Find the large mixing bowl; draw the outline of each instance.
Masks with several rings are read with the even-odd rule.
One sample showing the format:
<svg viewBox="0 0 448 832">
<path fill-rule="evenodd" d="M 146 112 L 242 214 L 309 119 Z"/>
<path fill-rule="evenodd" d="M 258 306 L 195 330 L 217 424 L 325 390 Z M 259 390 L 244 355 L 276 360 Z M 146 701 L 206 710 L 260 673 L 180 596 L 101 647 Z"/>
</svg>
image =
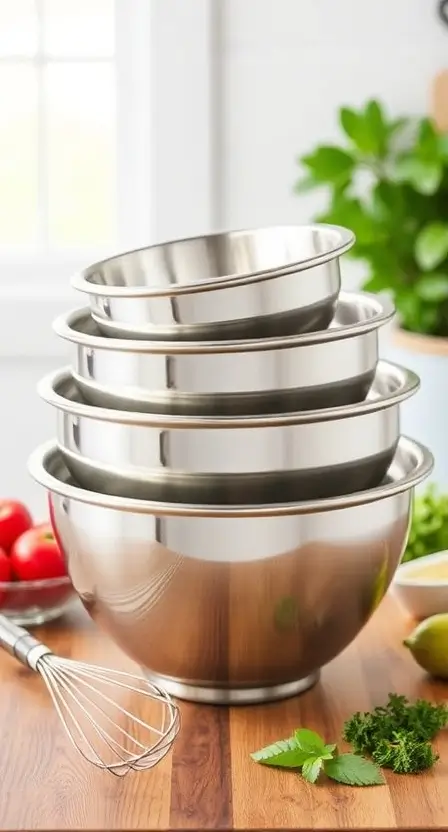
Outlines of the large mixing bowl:
<svg viewBox="0 0 448 832">
<path fill-rule="evenodd" d="M 187 340 L 271 337 L 325 328 L 331 320 L 341 283 L 339 257 L 354 245 L 354 234 L 344 228 L 328 225 L 300 226 L 274 227 L 228 232 L 169 242 L 122 254 L 93 265 L 72 278 L 72 285 L 89 295 L 93 316 L 105 334 L 122 337 Z"/>
<path fill-rule="evenodd" d="M 405 547 L 413 488 L 430 474 L 434 460 L 422 445 L 401 437 L 387 481 L 375 489 L 335 499 L 288 505 L 222 508 L 129 500 L 84 490 L 74 485 L 54 442 L 37 449 L 30 461 L 31 475 L 49 491 L 53 523 L 67 562 L 72 582 L 89 614 L 156 681 L 177 697 L 209 702 L 257 702 L 299 693 L 315 681 L 320 668 L 340 653 L 358 634 L 386 592 Z"/>
<path fill-rule="evenodd" d="M 387 362 L 379 362 L 374 382 L 365 402 L 343 407 L 270 416 L 229 418 L 165 416 L 108 409 L 86 404 L 67 369 L 48 375 L 39 385 L 40 396 L 58 409 L 57 435 L 60 448 L 67 465 L 82 486 L 110 494 L 147 499 L 208 503 L 244 503 L 279 502 L 326 497 L 374 487 L 381 481 L 394 455 L 400 431 L 399 404 L 417 391 L 420 382 L 414 373 Z"/>
<path fill-rule="evenodd" d="M 392 303 L 364 293 L 340 293 L 334 319 L 327 330 L 275 339 L 207 342 L 155 342 L 103 337 L 88 310 L 79 310 L 60 316 L 53 324 L 56 334 L 70 342 L 73 375 L 86 401 L 92 404 L 120 409 L 191 415 L 247 415 L 340 406 L 362 400 L 370 389 L 378 359 L 378 329 L 394 316 Z"/>
</svg>

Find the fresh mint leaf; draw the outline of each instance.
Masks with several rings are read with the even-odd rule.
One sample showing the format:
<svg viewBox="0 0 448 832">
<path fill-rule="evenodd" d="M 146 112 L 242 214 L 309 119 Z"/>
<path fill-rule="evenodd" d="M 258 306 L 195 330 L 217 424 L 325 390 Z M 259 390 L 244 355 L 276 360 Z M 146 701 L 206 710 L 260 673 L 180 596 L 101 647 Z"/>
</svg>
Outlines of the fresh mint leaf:
<svg viewBox="0 0 448 832">
<path fill-rule="evenodd" d="M 295 729 L 294 737 L 300 749 L 309 753 L 308 755 L 320 756 L 326 752 L 325 742 L 320 735 L 313 731 L 305 728 Z"/>
<path fill-rule="evenodd" d="M 318 778 L 323 766 L 323 760 L 320 756 L 308 758 L 304 763 L 302 769 L 302 775 L 304 779 L 311 783 L 315 783 Z"/>
<path fill-rule="evenodd" d="M 428 224 L 424 226 L 418 235 L 415 242 L 415 257 L 418 265 L 425 271 L 431 271 L 442 263 L 448 255 L 448 224 L 437 221 Z"/>
<path fill-rule="evenodd" d="M 329 778 L 341 783 L 352 786 L 368 786 L 384 784 L 384 779 L 378 766 L 369 760 L 355 754 L 348 753 L 339 755 L 324 763 L 324 769 L 325 773 Z"/>
<path fill-rule="evenodd" d="M 301 768 L 310 755 L 310 751 L 301 749 L 295 737 L 278 741 L 255 752 L 250 755 L 253 760 L 262 764 L 266 765 L 291 769 Z"/>
</svg>

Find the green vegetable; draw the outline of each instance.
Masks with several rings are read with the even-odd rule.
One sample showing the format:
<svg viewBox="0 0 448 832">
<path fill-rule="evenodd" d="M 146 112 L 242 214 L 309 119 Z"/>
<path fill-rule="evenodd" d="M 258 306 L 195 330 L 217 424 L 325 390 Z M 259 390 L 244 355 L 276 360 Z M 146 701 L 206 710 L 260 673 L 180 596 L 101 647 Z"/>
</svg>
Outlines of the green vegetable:
<svg viewBox="0 0 448 832">
<path fill-rule="evenodd" d="M 392 740 L 382 739 L 373 752 L 372 757 L 377 764 L 385 768 L 390 768 L 397 773 L 417 773 L 432 767 L 438 758 L 428 741 L 419 741 L 412 732 L 396 731 Z"/>
<path fill-rule="evenodd" d="M 439 731 L 448 724 L 448 709 L 446 705 L 434 705 L 424 700 L 419 700 L 412 704 L 403 696 L 390 693 L 387 705 L 365 713 L 356 713 L 344 725 L 343 738 L 350 743 L 356 753 L 369 755 L 380 766 L 391 769 L 397 773 L 417 773 L 430 767 L 436 762 L 437 758 L 432 749 L 431 742 Z"/>
<path fill-rule="evenodd" d="M 323 771 L 327 777 L 344 784 L 358 786 L 380 785 L 384 782 L 381 772 L 376 764 L 356 754 L 339 754 L 336 744 L 327 744 L 316 732 L 302 728 L 296 730 L 293 736 L 288 739 L 279 741 L 258 751 L 251 754 L 252 759 L 264 765 L 293 769 L 301 769 L 301 776 L 310 783 L 315 783 Z"/>
<path fill-rule="evenodd" d="M 344 724 L 343 737 L 352 747 L 354 753 L 339 753 L 337 744 L 326 744 L 323 738 L 315 732 L 304 728 L 298 728 L 290 738 L 278 741 L 251 754 L 253 760 L 264 765 L 301 771 L 301 776 L 310 783 L 316 783 L 322 772 L 330 779 L 350 786 L 368 786 L 384 784 L 381 768 L 390 769 L 399 774 L 416 774 L 433 766 L 439 757 L 432 749 L 431 742 L 439 731 L 448 724 L 448 706 L 436 705 L 422 699 L 411 704 L 404 695 L 390 694 L 386 706 L 379 706 L 370 712 L 356 713 Z"/>
<path fill-rule="evenodd" d="M 348 753 L 336 756 L 325 765 L 325 773 L 331 778 L 341 783 L 360 786 L 371 785 L 380 785 L 384 783 L 384 779 L 378 767 L 372 762 L 362 757 L 355 754 Z"/>
<path fill-rule="evenodd" d="M 417 496 L 414 501 L 411 525 L 407 547 L 403 558 L 403 562 L 414 560 L 423 556 L 448 549 L 448 494 L 440 494 L 434 484 L 431 484 L 422 495 Z"/>
<path fill-rule="evenodd" d="M 444 337 L 448 336 L 448 136 L 439 133 L 430 118 L 391 118 L 379 101 L 371 100 L 359 109 L 342 107 L 338 114 L 342 140 L 334 145 L 319 145 L 298 160 L 303 174 L 295 187 L 297 193 L 324 188 L 328 196 L 325 211 L 315 220 L 343 225 L 355 231 L 357 242 L 349 255 L 363 262 L 369 269 L 363 289 L 374 292 L 390 292 L 395 303 L 402 327 L 409 331 Z"/>
</svg>

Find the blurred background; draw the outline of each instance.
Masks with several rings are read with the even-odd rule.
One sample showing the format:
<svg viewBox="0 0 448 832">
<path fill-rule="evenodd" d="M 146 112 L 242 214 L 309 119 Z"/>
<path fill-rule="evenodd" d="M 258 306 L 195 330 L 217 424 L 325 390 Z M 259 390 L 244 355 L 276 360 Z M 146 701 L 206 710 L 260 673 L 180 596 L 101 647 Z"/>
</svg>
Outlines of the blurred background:
<svg viewBox="0 0 448 832">
<path fill-rule="evenodd" d="M 170 238 L 220 229 L 310 221 L 328 205 L 320 190 L 297 194 L 293 187 L 304 171 L 297 160 L 322 145 L 341 144 L 340 107 L 362 109 L 371 98 L 379 102 L 390 120 L 402 116 L 420 119 L 432 112 L 434 77 L 448 66 L 448 28 L 439 16 L 437 0 L 378 0 L 374 3 L 335 0 L 0 0 L 0 495 L 26 500 L 36 512 L 44 507 L 44 496 L 27 475 L 26 458 L 39 442 L 54 435 L 55 413 L 39 401 L 34 388 L 40 376 L 63 362 L 67 347 L 51 332 L 51 320 L 62 310 L 84 303 L 68 286 L 71 273 L 108 253 Z M 345 263 L 344 285 L 351 288 L 361 285 L 364 275 L 362 263 Z M 438 375 L 437 395 L 444 396 Z"/>
</svg>

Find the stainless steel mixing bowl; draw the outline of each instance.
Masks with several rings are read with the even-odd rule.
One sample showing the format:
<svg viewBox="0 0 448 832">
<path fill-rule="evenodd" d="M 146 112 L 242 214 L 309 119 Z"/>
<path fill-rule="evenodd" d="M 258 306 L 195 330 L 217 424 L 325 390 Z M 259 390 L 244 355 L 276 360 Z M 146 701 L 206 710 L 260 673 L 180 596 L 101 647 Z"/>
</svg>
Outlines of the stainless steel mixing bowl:
<svg viewBox="0 0 448 832">
<path fill-rule="evenodd" d="M 365 397 L 372 383 L 378 358 L 378 329 L 394 316 L 393 303 L 365 293 L 340 293 L 334 319 L 327 330 L 275 339 L 207 342 L 154 342 L 104 337 L 86 309 L 63 314 L 54 323 L 54 331 L 71 344 L 72 373 L 86 400 L 92 404 L 126 410 L 193 415 L 244 415 L 330 407 L 357 402 Z"/>
<path fill-rule="evenodd" d="M 164 416 L 107 409 L 85 404 L 67 369 L 48 375 L 39 385 L 40 396 L 58 409 L 57 435 L 60 448 L 67 465 L 81 485 L 110 494 L 148 499 L 209 503 L 252 503 L 308 499 L 346 493 L 376 486 L 384 476 L 395 452 L 400 430 L 399 404 L 417 391 L 420 381 L 414 373 L 389 363 L 379 361 L 374 382 L 365 402 L 337 408 L 298 412 L 284 415 L 230 418 Z"/>
<path fill-rule="evenodd" d="M 219 703 L 248 703 L 284 697 L 304 690 L 316 680 L 320 668 L 336 656 L 356 637 L 386 592 L 405 547 L 413 488 L 431 473 L 433 462 L 431 454 L 421 445 L 402 436 L 386 482 L 372 490 L 335 499 L 288 505 L 220 508 L 129 500 L 84 490 L 74 485 L 54 442 L 37 449 L 30 461 L 30 474 L 49 491 L 52 518 L 76 590 L 90 615 L 147 673 L 177 697 Z"/>
<path fill-rule="evenodd" d="M 341 284 L 339 257 L 353 246 L 356 237 L 347 229 L 329 225 L 306 225 L 300 226 L 272 227 L 228 232 L 169 242 L 122 254 L 93 265 L 72 278 L 72 286 L 89 294 L 92 314 L 105 334 L 122 337 L 187 340 L 271 337 L 325 328 L 330 323 Z"/>
</svg>

